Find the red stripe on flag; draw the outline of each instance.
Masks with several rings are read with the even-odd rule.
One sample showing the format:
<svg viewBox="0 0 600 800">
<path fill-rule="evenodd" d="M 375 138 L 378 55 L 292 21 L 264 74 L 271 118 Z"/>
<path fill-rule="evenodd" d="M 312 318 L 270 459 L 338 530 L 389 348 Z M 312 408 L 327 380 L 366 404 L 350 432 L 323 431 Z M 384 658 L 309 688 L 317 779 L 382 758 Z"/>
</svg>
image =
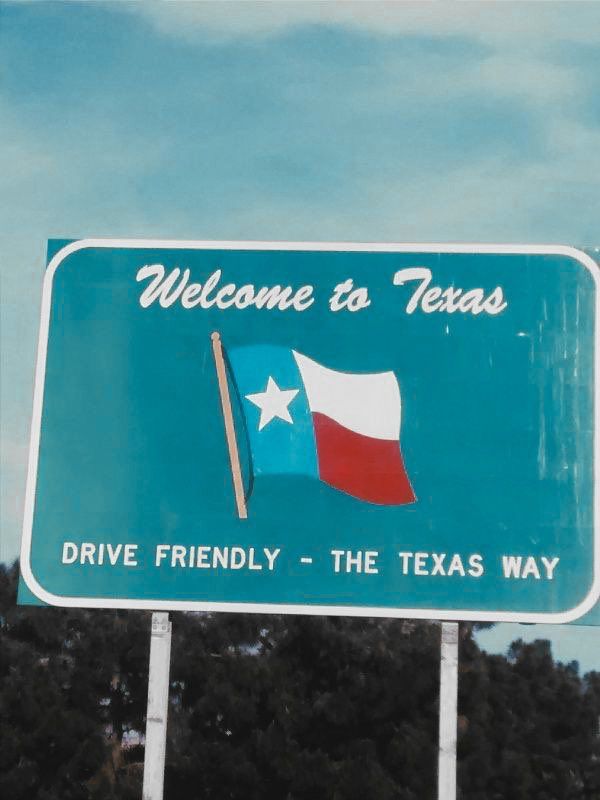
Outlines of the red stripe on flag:
<svg viewBox="0 0 600 800">
<path fill-rule="evenodd" d="M 330 485 L 355 497 L 375 504 L 388 505 L 398 505 L 411 503 L 416 500 L 405 469 L 398 441 L 376 439 L 359 434 L 344 427 L 324 414 L 313 412 L 313 416 L 318 458 L 320 479 Z"/>
</svg>

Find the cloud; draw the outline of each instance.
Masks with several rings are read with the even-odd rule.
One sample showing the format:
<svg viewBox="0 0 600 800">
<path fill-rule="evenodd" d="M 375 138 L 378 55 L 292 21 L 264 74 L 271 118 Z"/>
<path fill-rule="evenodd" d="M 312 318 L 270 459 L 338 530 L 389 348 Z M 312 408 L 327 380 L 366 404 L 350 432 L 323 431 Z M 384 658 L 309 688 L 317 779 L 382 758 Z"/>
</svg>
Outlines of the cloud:
<svg viewBox="0 0 600 800">
<path fill-rule="evenodd" d="M 520 97 L 526 100 L 541 103 L 555 103 L 566 99 L 571 103 L 576 100 L 580 100 L 584 92 L 581 83 L 581 76 L 576 69 L 551 63 L 540 58 L 535 58 L 524 53 L 513 54 L 495 53 L 495 54 L 482 60 L 477 74 L 471 77 L 471 86 L 483 92 L 491 92 L 498 96 L 511 97 Z"/>
<path fill-rule="evenodd" d="M 600 4 L 580 2 L 529 3 L 517 2 L 377 2 L 190 2 L 186 0 L 166 0 L 162 2 L 124 3 L 113 7 L 144 19 L 159 33 L 190 43 L 249 46 L 295 33 L 307 33 L 307 27 L 333 28 L 342 33 L 377 37 L 384 43 L 405 42 L 411 38 L 424 39 L 419 49 L 410 51 L 389 50 L 373 64 L 357 64 L 349 71 L 348 80 L 361 79 L 360 73 L 379 72 L 379 82 L 369 87 L 365 102 L 393 102 L 395 88 L 419 102 L 430 102 L 480 92 L 535 103 L 575 102 L 582 94 L 581 73 L 562 58 L 562 48 L 597 43 L 597 31 L 600 27 Z M 451 42 L 457 38 L 479 48 L 472 53 L 463 45 L 461 59 L 455 62 L 447 51 L 436 50 L 436 43 Z"/>
<path fill-rule="evenodd" d="M 596 43 L 600 19 L 600 9 L 595 3 L 575 2 L 532 3 L 514 2 L 481 3 L 477 2 L 256 2 L 190 2 L 186 0 L 167 0 L 162 2 L 123 3 L 121 9 L 142 15 L 161 32 L 186 38 L 202 37 L 223 40 L 251 37 L 269 37 L 281 35 L 302 26 L 315 25 L 340 27 L 388 37 L 403 35 L 430 37 L 466 37 L 490 45 L 521 46 L 525 43 L 550 45 L 558 41 Z"/>
</svg>

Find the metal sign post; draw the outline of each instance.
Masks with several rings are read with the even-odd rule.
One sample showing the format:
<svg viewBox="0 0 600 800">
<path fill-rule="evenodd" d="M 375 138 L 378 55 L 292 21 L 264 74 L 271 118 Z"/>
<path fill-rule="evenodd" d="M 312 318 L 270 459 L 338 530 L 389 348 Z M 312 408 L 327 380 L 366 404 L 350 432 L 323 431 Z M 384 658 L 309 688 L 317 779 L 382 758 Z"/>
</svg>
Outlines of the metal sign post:
<svg viewBox="0 0 600 800">
<path fill-rule="evenodd" d="M 169 690 L 169 682 L 171 639 L 171 625 L 168 612 L 153 612 L 152 619 L 148 687 L 148 696 L 143 783 L 143 800 L 162 800 L 163 793 Z"/>
<path fill-rule="evenodd" d="M 457 698 L 458 676 L 458 622 L 442 622 L 441 627 L 440 695 L 439 706 L 439 750 L 438 773 L 438 800 L 456 800 L 456 756 L 457 734 Z"/>
</svg>

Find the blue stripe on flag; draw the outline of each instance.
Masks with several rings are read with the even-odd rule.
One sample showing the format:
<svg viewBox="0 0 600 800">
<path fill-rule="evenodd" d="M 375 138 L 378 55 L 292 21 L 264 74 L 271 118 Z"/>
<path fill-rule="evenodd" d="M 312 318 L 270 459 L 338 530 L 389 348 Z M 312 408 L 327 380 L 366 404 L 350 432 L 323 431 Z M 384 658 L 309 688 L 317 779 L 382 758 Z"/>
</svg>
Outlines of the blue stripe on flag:
<svg viewBox="0 0 600 800">
<path fill-rule="evenodd" d="M 302 474 L 318 478 L 318 466 L 313 422 L 301 376 L 290 349 L 271 345 L 254 345 L 228 349 L 226 353 L 246 426 L 247 441 L 251 450 L 252 468 L 254 475 L 269 474 Z M 298 393 L 290 402 L 288 408 L 292 423 L 276 417 L 271 420 L 259 431 L 261 409 L 246 398 L 247 395 L 260 393 L 266 390 L 269 378 L 273 379 L 281 390 L 297 389 Z"/>
</svg>

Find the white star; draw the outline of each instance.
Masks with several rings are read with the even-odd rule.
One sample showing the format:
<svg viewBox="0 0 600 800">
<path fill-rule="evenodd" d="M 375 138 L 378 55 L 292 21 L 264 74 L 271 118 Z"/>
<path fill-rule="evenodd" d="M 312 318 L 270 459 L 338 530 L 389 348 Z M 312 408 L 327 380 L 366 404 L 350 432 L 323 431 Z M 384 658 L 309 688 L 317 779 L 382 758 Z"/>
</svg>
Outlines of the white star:
<svg viewBox="0 0 600 800">
<path fill-rule="evenodd" d="M 281 390 L 273 378 L 269 376 L 266 389 L 264 392 L 246 395 L 245 397 L 255 405 L 259 407 L 261 411 L 259 423 L 259 431 L 263 429 L 270 421 L 276 417 L 292 424 L 294 424 L 287 407 L 298 393 L 299 389 Z"/>
</svg>

